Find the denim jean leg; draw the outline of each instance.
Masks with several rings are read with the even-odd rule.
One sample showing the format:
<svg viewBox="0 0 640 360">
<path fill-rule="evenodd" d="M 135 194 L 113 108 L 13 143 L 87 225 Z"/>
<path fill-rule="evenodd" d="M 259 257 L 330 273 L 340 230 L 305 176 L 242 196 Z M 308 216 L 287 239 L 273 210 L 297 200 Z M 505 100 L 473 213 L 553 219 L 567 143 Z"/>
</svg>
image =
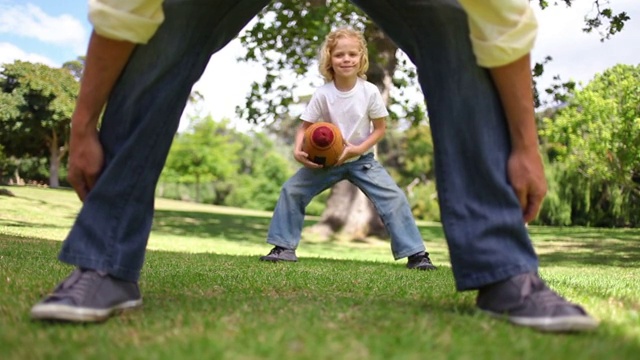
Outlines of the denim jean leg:
<svg viewBox="0 0 640 360">
<path fill-rule="evenodd" d="M 449 248 L 456 285 L 459 290 L 472 289 L 522 273 L 537 270 L 538 260 L 525 227 L 520 206 L 507 178 L 507 162 L 511 147 L 506 121 L 497 93 L 487 70 L 477 66 L 470 42 L 466 15 L 455 0 L 394 1 L 389 0 L 354 0 L 408 55 L 417 66 L 420 83 L 426 98 L 435 151 L 437 187 L 443 225 Z"/>
<path fill-rule="evenodd" d="M 98 181 L 85 200 L 81 210 L 59 254 L 60 260 L 77 266 L 105 271 L 116 277 L 137 282 L 144 262 L 144 256 L 153 218 L 155 188 L 192 86 L 202 74 L 211 55 L 226 45 L 268 2 L 264 0 L 230 0 L 211 2 L 188 0 L 166 0 L 164 6 L 165 20 L 148 44 L 137 46 L 109 98 L 100 129 L 100 140 L 104 148 L 105 165 Z"/>
<path fill-rule="evenodd" d="M 346 165 L 349 169 L 348 179 L 362 191 L 372 202 L 391 237 L 391 248 L 393 256 L 397 260 L 425 250 L 424 242 L 415 221 L 408 201 L 405 195 L 390 175 L 378 161 L 374 159 L 373 154 L 369 154 L 354 162 Z"/>
<path fill-rule="evenodd" d="M 303 167 L 298 170 L 293 176 L 286 181 L 282 188 L 278 201 L 274 210 L 267 237 L 267 243 L 289 249 L 296 249 L 301 239 L 302 228 L 304 224 L 305 208 L 316 195 L 329 188 L 342 179 L 345 173 L 344 167 L 334 167 L 323 169 L 310 169 Z"/>
</svg>

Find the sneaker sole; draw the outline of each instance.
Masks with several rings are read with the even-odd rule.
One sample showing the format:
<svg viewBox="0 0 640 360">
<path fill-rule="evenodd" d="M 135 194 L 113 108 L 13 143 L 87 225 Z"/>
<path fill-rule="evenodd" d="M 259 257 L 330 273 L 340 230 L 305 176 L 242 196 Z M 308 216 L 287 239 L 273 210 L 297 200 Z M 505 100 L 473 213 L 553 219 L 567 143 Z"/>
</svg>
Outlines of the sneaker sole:
<svg viewBox="0 0 640 360">
<path fill-rule="evenodd" d="M 264 256 L 260 258 L 261 261 L 276 262 L 284 261 L 287 262 L 297 262 L 297 258 L 296 260 L 283 259 L 277 258 L 272 258 Z"/>
<path fill-rule="evenodd" d="M 495 318 L 501 319 L 505 319 L 514 324 L 519 326 L 530 327 L 543 332 L 577 332 L 590 331 L 596 329 L 600 325 L 598 321 L 588 316 L 575 316 L 553 317 L 522 317 L 505 315 L 481 309 L 481 311 Z"/>
<path fill-rule="evenodd" d="M 414 270 L 424 270 L 422 271 L 429 270 L 435 270 L 438 269 L 434 266 L 430 267 L 421 267 L 417 266 L 415 267 L 411 267 L 407 266 L 407 269 Z"/>
<path fill-rule="evenodd" d="M 39 320 L 69 321 L 72 322 L 100 322 L 105 320 L 115 313 L 120 312 L 142 306 L 142 299 L 130 300 L 107 309 L 99 309 L 76 307 L 67 305 L 51 304 L 38 304 L 33 307 L 31 311 L 31 315 L 32 319 Z"/>
</svg>

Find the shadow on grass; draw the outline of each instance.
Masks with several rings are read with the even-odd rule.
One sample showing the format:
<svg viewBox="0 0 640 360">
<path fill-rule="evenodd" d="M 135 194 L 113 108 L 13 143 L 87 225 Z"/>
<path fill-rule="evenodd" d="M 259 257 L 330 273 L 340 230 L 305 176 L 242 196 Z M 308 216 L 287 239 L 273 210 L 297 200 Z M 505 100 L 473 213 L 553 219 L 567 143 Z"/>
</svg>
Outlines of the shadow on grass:
<svg viewBox="0 0 640 360">
<path fill-rule="evenodd" d="M 263 244 L 266 238 L 271 218 L 260 216 L 190 211 L 156 210 L 154 218 L 153 232 L 182 236 L 205 238 L 224 238 L 231 241 L 240 241 Z M 422 225 L 418 227 L 425 241 L 444 240 L 444 233 L 440 225 Z M 316 223 L 316 220 L 305 220 L 304 227 L 310 226 Z"/>
<path fill-rule="evenodd" d="M 535 241 L 534 244 L 539 254 L 541 263 L 546 265 L 550 264 L 564 266 L 574 265 L 581 266 L 587 265 L 608 266 L 627 268 L 637 268 L 640 264 L 640 229 L 611 229 L 589 228 L 555 228 L 536 227 L 531 229 L 531 234 Z"/>
<path fill-rule="evenodd" d="M 262 243 L 266 237 L 269 224 L 270 218 L 248 215 L 226 214 L 205 212 L 189 211 L 180 211 L 156 210 L 154 217 L 153 232 L 167 234 L 189 237 L 208 238 L 224 238 L 231 241 L 241 242 Z"/>
<path fill-rule="evenodd" d="M 587 265 L 612 266 L 627 268 L 640 266 L 640 229 L 563 228 L 553 227 L 531 227 L 530 231 L 542 265 L 582 266 Z M 271 218 L 260 216 L 189 211 L 180 211 L 158 210 L 155 214 L 153 232 L 189 237 L 208 238 L 223 238 L 231 241 L 264 244 Z M 444 239 L 444 234 L 441 226 L 437 224 L 418 226 L 423 237 L 428 242 L 435 239 Z M 310 220 L 305 222 L 305 226 L 311 226 L 316 221 Z"/>
</svg>

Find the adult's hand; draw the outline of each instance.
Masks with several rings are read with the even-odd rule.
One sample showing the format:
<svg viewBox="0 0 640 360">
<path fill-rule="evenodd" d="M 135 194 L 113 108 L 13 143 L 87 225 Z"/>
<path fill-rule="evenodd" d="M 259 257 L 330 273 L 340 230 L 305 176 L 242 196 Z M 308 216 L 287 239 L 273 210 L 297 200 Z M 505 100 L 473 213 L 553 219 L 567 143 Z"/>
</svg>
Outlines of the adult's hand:
<svg viewBox="0 0 640 360">
<path fill-rule="evenodd" d="M 68 174 L 67 179 L 83 202 L 97 181 L 104 164 L 104 155 L 102 146 L 99 141 L 97 130 L 90 130 L 83 133 L 71 131 L 69 159 Z"/>
<path fill-rule="evenodd" d="M 547 183 L 545 178 L 543 165 L 541 157 L 536 147 L 528 150 L 520 149 L 515 149 L 510 155 L 508 162 L 508 176 L 513 189 L 520 203 L 523 215 L 523 220 L 527 223 L 535 219 L 539 211 L 547 191 Z"/>
</svg>

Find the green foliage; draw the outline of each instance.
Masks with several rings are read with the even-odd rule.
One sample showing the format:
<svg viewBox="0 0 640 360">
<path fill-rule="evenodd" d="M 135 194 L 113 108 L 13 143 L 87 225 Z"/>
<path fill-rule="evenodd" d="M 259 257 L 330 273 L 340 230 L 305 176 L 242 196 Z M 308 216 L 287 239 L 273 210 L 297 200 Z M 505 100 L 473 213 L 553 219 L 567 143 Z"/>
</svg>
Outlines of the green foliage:
<svg viewBox="0 0 640 360">
<path fill-rule="evenodd" d="M 33 157 L 25 157 L 21 158 L 11 158 L 7 164 L 8 175 L 15 174 L 19 174 L 19 176 L 27 182 L 35 182 L 41 184 L 45 184 L 48 182 L 49 172 L 47 161 L 45 158 Z"/>
<path fill-rule="evenodd" d="M 293 93 L 298 87 L 298 83 L 308 72 L 309 68 L 315 64 L 322 41 L 335 24 L 349 24 L 362 29 L 367 20 L 359 9 L 346 0 L 331 1 L 331 6 L 326 6 L 325 1 L 314 1 L 284 0 L 274 1 L 256 16 L 254 25 L 240 36 L 240 40 L 247 52 L 241 60 L 259 63 L 267 72 L 264 81 L 253 83 L 245 105 L 236 109 L 238 116 L 254 123 L 272 123 L 274 118 L 278 121 L 289 113 L 289 109 L 295 102 Z M 295 77 L 297 81 L 287 82 L 282 81 L 282 74 L 285 70 Z"/>
<path fill-rule="evenodd" d="M 0 184 L 6 181 L 7 173 L 7 168 L 9 164 L 8 159 L 4 152 L 4 148 L 2 144 L 0 144 Z"/>
<path fill-rule="evenodd" d="M 428 181 L 419 183 L 409 189 L 407 196 L 414 217 L 419 220 L 440 221 L 440 210 L 436 188 L 436 184 L 435 181 Z"/>
<path fill-rule="evenodd" d="M 584 89 L 575 91 L 569 103 L 552 117 L 544 118 L 540 133 L 545 142 L 545 146 L 552 162 L 563 163 L 562 168 L 557 168 L 557 181 L 567 188 L 562 199 L 571 202 L 573 223 L 597 225 L 620 226 L 638 225 L 638 205 L 640 196 L 640 66 L 618 65 L 596 76 Z"/>
<path fill-rule="evenodd" d="M 421 182 L 426 183 L 435 178 L 434 161 L 434 151 L 431 131 L 429 125 L 414 123 L 405 133 L 406 138 L 401 145 L 401 156 L 399 169 L 405 178 L 420 179 Z"/>
<path fill-rule="evenodd" d="M 80 56 L 75 60 L 65 62 L 62 66 L 62 68 L 67 70 L 76 78 L 79 82 L 81 78 L 84 70 L 86 58 L 85 56 Z"/>
<path fill-rule="evenodd" d="M 68 150 L 68 140 L 72 116 L 79 87 L 78 81 L 68 68 L 56 69 L 43 64 L 16 61 L 12 64 L 4 64 L 0 76 L 0 141 L 4 146 L 5 154 L 17 159 L 28 158 L 46 159 L 48 163 L 49 185 L 55 187 L 59 185 L 59 179 L 54 174 L 60 175 L 59 168 Z M 27 179 L 37 181 L 37 177 L 31 177 L 32 174 L 23 174 Z"/>
<path fill-rule="evenodd" d="M 177 134 L 169 155 L 158 186 L 158 196 L 205 203 L 241 207 L 259 210 L 273 210 L 277 201 L 281 187 L 291 173 L 289 162 L 283 157 L 282 153 L 266 135 L 254 132 L 246 134 L 230 129 L 228 121 L 217 122 L 207 116 L 205 119 L 195 118 L 187 132 Z"/>
<path fill-rule="evenodd" d="M 272 211 L 275 207 L 280 193 L 280 188 L 289 177 L 288 164 L 287 160 L 275 152 L 272 151 L 262 154 L 261 158 L 256 160 L 249 173 L 241 174 L 235 178 L 233 186 L 229 195 L 225 200 L 225 205 L 237 207 L 242 207 L 251 209 Z"/>
<path fill-rule="evenodd" d="M 411 86 L 417 87 L 415 68 L 391 40 L 358 8 L 346 0 L 330 1 L 330 7 L 327 1 L 317 0 L 308 2 L 296 0 L 273 1 L 257 16 L 255 25 L 242 34 L 240 39 L 247 52 L 241 60 L 259 63 L 267 72 L 263 82 L 254 82 L 243 106 L 236 109 L 238 116 L 254 123 L 272 124 L 287 120 L 293 107 L 303 101 L 295 98 L 294 93 L 301 83 L 315 87 L 323 81 L 316 76 L 312 78 L 309 74 L 311 68 L 317 66 L 317 60 L 320 48 L 325 36 L 335 27 L 348 25 L 363 31 L 368 44 L 370 66 L 367 75 L 369 81 L 381 87 L 388 87 L 387 80 L 391 79 L 394 85 L 400 89 L 399 96 L 403 95 L 402 89 Z M 397 106 L 405 112 L 414 104 L 415 100 L 391 98 L 391 120 L 397 120 L 400 116 L 394 112 Z M 288 81 L 283 80 L 291 77 L 295 78 Z M 283 72 L 292 76 L 283 76 Z"/>
<path fill-rule="evenodd" d="M 207 182 L 220 182 L 230 179 L 232 175 L 237 173 L 239 167 L 238 160 L 240 145 L 232 141 L 226 122 L 217 123 L 210 116 L 202 119 L 195 118 L 186 132 L 177 134 L 168 156 L 163 174 L 165 180 L 171 180 L 183 183 L 196 184 L 196 201 L 200 203 L 200 184 Z"/>
<path fill-rule="evenodd" d="M 600 36 L 600 41 L 604 41 L 623 30 L 625 24 L 630 18 L 625 11 L 617 13 L 609 6 L 610 1 L 593 0 L 593 9 L 590 13 L 585 15 L 584 20 L 585 23 L 582 29 L 585 33 L 597 32 Z M 536 86 L 536 78 L 543 74 L 545 65 L 552 60 L 552 56 L 546 56 L 542 62 L 535 64 L 533 69 L 534 85 L 534 99 L 536 108 L 543 105 L 555 105 L 563 103 L 567 100 L 567 95 L 576 87 L 573 81 L 564 81 L 557 74 L 552 77 L 554 81 L 551 86 L 543 91 L 550 96 L 550 100 L 540 99 L 540 94 Z M 574 0 L 551 1 L 551 5 L 558 5 L 563 4 L 569 7 L 576 1 Z M 546 0 L 537 0 L 541 9 L 545 9 L 550 5 L 550 1 Z"/>
<path fill-rule="evenodd" d="M 406 193 L 414 216 L 418 219 L 423 220 L 438 221 L 440 217 L 437 193 L 435 185 L 435 173 L 434 169 L 433 146 L 430 128 L 425 122 L 425 113 L 411 115 L 410 128 L 400 130 L 389 128 L 385 137 L 385 141 L 380 143 L 378 149 L 379 158 L 397 183 Z M 420 122 L 414 119 L 423 119 Z"/>
<path fill-rule="evenodd" d="M 79 87 L 78 82 L 68 70 L 52 68 L 46 65 L 20 61 L 16 61 L 12 64 L 4 64 L 0 76 L 0 139 L 4 145 L 6 154 L 18 157 L 27 156 L 45 156 L 50 154 L 50 147 L 62 147 L 66 146 L 70 125 L 70 121 Z"/>
<path fill-rule="evenodd" d="M 574 187 L 574 183 L 565 184 L 561 176 L 565 174 L 562 163 L 546 164 L 546 175 L 548 186 L 548 191 L 538 216 L 536 220 L 531 224 L 540 224 L 556 226 L 568 226 L 572 224 L 572 214 L 571 201 L 567 201 L 573 194 L 573 190 L 580 190 L 580 186 Z"/>
</svg>

